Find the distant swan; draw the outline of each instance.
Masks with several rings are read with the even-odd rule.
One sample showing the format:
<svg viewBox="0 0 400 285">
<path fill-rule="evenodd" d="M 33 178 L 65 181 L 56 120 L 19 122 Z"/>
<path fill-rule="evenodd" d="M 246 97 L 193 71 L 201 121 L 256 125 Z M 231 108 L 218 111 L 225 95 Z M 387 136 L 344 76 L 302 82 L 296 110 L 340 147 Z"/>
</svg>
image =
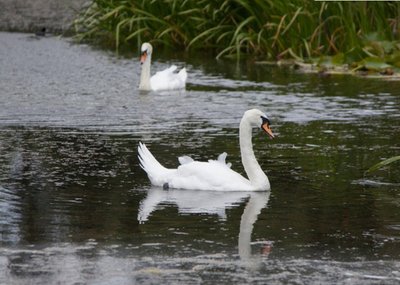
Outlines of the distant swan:
<svg viewBox="0 0 400 285">
<path fill-rule="evenodd" d="M 186 84 L 187 74 L 185 67 L 177 73 L 173 72 L 178 68 L 174 65 L 162 71 L 157 72 L 156 74 L 150 77 L 151 56 L 153 49 L 150 43 L 143 43 L 141 47 L 141 73 L 139 87 L 140 90 L 151 90 L 158 91 L 165 90 L 184 89 Z"/>
<path fill-rule="evenodd" d="M 179 157 L 180 166 L 176 169 L 167 169 L 159 163 L 143 143 L 139 143 L 138 149 L 140 165 L 146 172 L 152 184 L 166 188 L 176 188 L 196 190 L 238 191 L 265 191 L 270 189 L 270 184 L 267 176 L 262 170 L 255 157 L 252 145 L 252 127 L 260 126 L 271 138 L 275 138 L 270 127 L 270 122 L 268 118 L 264 113 L 257 109 L 252 109 L 245 112 L 241 120 L 239 130 L 240 146 L 242 163 L 249 179 L 230 169 L 231 164 L 226 164 L 225 160 L 227 155 L 225 152 L 218 156 L 218 160 L 210 160 L 206 162 L 195 161 L 191 158 L 187 156 Z"/>
</svg>

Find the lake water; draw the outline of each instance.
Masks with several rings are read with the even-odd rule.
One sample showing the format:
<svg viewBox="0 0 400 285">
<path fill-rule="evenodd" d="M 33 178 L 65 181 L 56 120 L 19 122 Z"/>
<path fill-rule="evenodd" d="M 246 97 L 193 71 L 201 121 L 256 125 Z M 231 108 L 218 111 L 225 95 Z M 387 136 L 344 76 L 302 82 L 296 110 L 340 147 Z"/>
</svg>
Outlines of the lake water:
<svg viewBox="0 0 400 285">
<path fill-rule="evenodd" d="M 182 92 L 137 92 L 140 67 L 138 57 L 124 58 L 83 45 L 73 45 L 68 40 L 55 37 L 36 38 L 26 34 L 0 33 L 0 284 L 338 284 L 400 284 L 400 163 L 368 175 L 363 172 L 382 159 L 400 154 L 400 82 L 344 76 L 321 76 L 248 62 L 216 61 L 206 55 L 194 57 L 153 53 L 153 72 L 167 67 L 173 63 L 187 68 L 189 73 L 187 90 Z M 244 111 L 255 106 L 270 116 L 276 139 L 270 140 L 260 131 L 253 132 L 255 154 L 270 180 L 272 191 L 258 193 L 168 190 L 152 187 L 138 164 L 137 145 L 142 140 L 165 167 L 177 167 L 177 156 L 189 155 L 198 160 L 206 160 L 226 151 L 233 168 L 243 174 L 238 145 L 238 124 Z"/>
</svg>

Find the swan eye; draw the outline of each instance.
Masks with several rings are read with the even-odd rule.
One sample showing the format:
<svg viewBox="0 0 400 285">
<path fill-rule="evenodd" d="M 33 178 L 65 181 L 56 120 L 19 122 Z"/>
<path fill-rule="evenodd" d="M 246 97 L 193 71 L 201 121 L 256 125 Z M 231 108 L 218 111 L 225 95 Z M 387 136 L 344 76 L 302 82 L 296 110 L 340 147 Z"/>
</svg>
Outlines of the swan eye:
<svg viewBox="0 0 400 285">
<path fill-rule="evenodd" d="M 261 116 L 262 121 L 262 125 L 266 124 L 269 125 L 270 125 L 270 121 L 267 117 Z"/>
<path fill-rule="evenodd" d="M 268 134 L 271 139 L 273 139 L 275 137 L 270 127 L 270 122 L 268 118 L 263 116 L 261 116 L 262 122 L 261 129 Z"/>
</svg>

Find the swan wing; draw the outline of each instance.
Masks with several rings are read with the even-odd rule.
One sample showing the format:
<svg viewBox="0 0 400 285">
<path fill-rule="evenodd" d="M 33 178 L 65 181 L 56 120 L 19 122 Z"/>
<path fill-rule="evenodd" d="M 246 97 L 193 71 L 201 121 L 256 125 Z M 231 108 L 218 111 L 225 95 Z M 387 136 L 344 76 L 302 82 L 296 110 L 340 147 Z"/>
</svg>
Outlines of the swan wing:
<svg viewBox="0 0 400 285">
<path fill-rule="evenodd" d="M 161 71 L 156 72 L 156 74 L 152 76 L 156 78 L 159 77 L 168 76 L 174 73 L 175 70 L 177 70 L 177 66 L 175 65 L 173 65 L 168 68 Z"/>
<path fill-rule="evenodd" d="M 179 71 L 178 76 L 180 80 L 181 81 L 185 83 L 186 83 L 187 77 L 187 73 L 186 68 L 183 68 Z"/>
<path fill-rule="evenodd" d="M 194 162 L 194 161 L 191 157 L 187 156 L 180 156 L 182 157 L 178 157 L 178 160 L 181 165 L 183 165 L 189 163 Z"/>
<path fill-rule="evenodd" d="M 140 166 L 147 174 L 150 180 L 153 185 L 163 187 L 166 183 L 169 188 L 177 188 L 197 190 L 244 191 L 249 190 L 253 190 L 249 181 L 238 173 L 230 169 L 228 164 L 225 163 L 226 153 L 221 154 L 217 160 L 211 160 L 208 162 L 203 162 L 195 161 L 188 156 L 183 156 L 178 158 L 181 165 L 176 169 L 169 169 L 160 164 L 148 149 L 144 143 L 139 142 L 138 149 L 138 155 Z"/>
<path fill-rule="evenodd" d="M 175 173 L 170 178 L 168 182 L 170 188 L 179 188 L 197 190 L 208 190 L 231 191 L 242 191 L 253 190 L 249 180 L 238 173 L 230 169 L 227 165 L 215 160 L 211 160 L 208 162 L 204 162 L 194 161 L 180 165 Z"/>
<path fill-rule="evenodd" d="M 177 70 L 177 66 L 173 65 L 172 66 L 162 71 L 157 72 L 156 74 L 152 76 L 150 80 L 151 88 L 156 91 L 161 90 L 168 90 L 181 89 L 185 88 L 186 83 L 187 75 L 186 69 L 184 68 L 177 73 L 175 71 Z"/>
<path fill-rule="evenodd" d="M 229 168 L 231 168 L 232 164 L 230 163 L 226 163 L 226 161 L 227 153 L 225 152 L 223 153 L 222 153 L 218 156 L 217 160 L 208 160 L 209 163 L 216 162 L 220 163 L 220 164 Z"/>
<path fill-rule="evenodd" d="M 226 163 L 226 160 L 227 154 L 228 153 L 224 152 L 222 153 L 218 156 L 217 161 L 221 163 L 229 168 L 231 168 L 232 164 L 230 163 Z"/>
</svg>

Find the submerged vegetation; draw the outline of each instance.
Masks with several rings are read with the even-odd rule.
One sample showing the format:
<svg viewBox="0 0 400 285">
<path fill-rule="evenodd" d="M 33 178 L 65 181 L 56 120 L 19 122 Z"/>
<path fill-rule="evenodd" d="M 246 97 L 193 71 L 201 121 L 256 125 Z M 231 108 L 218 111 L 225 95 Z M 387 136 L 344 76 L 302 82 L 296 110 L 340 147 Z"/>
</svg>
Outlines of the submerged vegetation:
<svg viewBox="0 0 400 285">
<path fill-rule="evenodd" d="M 294 0 L 289 2 L 274 0 L 230 0 L 220 1 L 210 0 L 188 1 L 182 0 L 92 0 L 92 4 L 81 15 L 75 22 L 78 39 L 99 41 L 111 45 L 117 50 L 124 46 L 138 46 L 145 41 L 189 51 L 196 50 L 212 50 L 217 58 L 228 56 L 238 58 L 245 56 L 251 56 L 260 60 L 269 60 L 293 59 L 303 61 L 318 58 L 317 63 L 325 67 L 331 64 L 353 64 L 350 69 L 359 70 L 382 69 L 389 73 L 400 67 L 400 2 L 319 2 L 311 0 Z"/>
</svg>

